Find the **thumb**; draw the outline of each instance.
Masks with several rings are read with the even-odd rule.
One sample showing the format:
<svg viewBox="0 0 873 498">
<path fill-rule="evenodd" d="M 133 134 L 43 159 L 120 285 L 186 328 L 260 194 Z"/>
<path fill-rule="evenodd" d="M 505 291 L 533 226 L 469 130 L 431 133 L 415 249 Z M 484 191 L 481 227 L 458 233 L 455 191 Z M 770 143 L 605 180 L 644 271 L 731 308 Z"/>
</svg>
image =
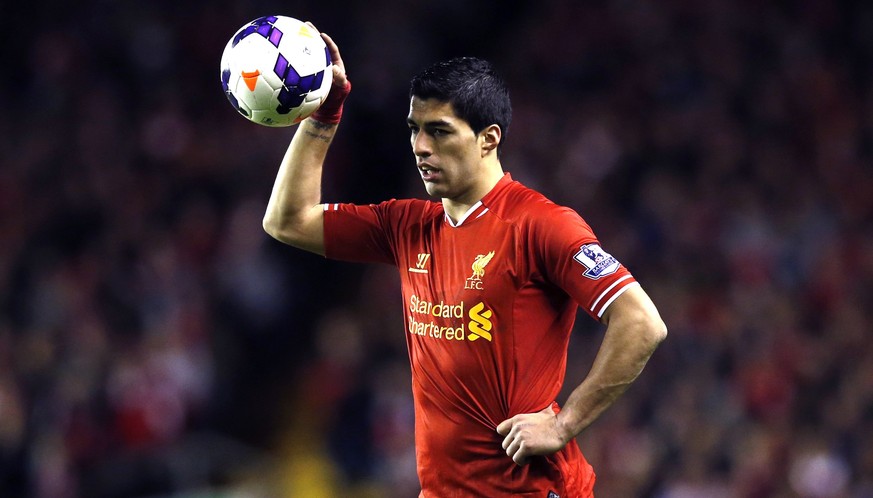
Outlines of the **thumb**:
<svg viewBox="0 0 873 498">
<path fill-rule="evenodd" d="M 505 420 L 498 425 L 496 430 L 498 434 L 504 436 L 508 435 L 512 427 L 513 423 L 513 418 Z"/>
</svg>

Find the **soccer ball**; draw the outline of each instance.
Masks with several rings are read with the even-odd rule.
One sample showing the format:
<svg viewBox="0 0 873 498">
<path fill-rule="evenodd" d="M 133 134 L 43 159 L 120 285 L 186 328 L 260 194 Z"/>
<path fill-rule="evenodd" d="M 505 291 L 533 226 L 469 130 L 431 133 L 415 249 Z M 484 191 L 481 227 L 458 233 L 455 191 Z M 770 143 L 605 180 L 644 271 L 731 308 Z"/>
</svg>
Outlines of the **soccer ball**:
<svg viewBox="0 0 873 498">
<path fill-rule="evenodd" d="M 298 123 L 310 115 L 322 104 L 330 89 L 332 82 L 331 59 L 328 48 L 318 32 L 299 20 L 284 16 L 266 16 L 254 20 L 240 28 L 227 43 L 221 58 L 221 84 L 227 98 L 235 109 L 246 118 L 258 124 L 274 127 L 290 126 Z"/>
</svg>

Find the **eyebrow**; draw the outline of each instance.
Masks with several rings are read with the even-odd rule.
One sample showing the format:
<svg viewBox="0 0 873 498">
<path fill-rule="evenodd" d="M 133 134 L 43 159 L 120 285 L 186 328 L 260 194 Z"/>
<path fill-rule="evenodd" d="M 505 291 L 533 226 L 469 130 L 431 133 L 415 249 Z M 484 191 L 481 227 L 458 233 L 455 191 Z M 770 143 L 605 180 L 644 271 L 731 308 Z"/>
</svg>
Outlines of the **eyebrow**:
<svg viewBox="0 0 873 498">
<path fill-rule="evenodd" d="M 434 120 L 423 123 L 422 127 L 436 127 L 434 126 L 452 127 L 453 125 L 449 122 L 445 120 L 440 119 L 438 120 Z M 407 124 L 412 125 L 419 126 L 412 118 L 407 118 Z"/>
</svg>

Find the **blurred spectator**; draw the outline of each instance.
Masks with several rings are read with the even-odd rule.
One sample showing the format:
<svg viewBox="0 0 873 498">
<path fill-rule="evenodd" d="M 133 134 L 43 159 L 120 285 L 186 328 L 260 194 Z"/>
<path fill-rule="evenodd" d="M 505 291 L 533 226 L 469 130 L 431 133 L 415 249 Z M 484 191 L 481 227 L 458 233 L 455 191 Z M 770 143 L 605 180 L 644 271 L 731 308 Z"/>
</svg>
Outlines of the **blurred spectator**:
<svg viewBox="0 0 873 498">
<path fill-rule="evenodd" d="M 0 122 L 0 497 L 162 497 L 206 488 L 245 489 L 249 494 L 301 496 L 380 496 L 416 496 L 409 382 L 395 272 L 388 267 L 360 268 L 286 250 L 267 240 L 259 224 L 277 165 L 293 131 L 261 129 L 237 117 L 220 93 L 217 64 L 226 39 L 245 21 L 274 11 L 310 20 L 340 41 L 355 84 L 345 115 L 361 133 L 339 133 L 325 177 L 325 199 L 373 203 L 391 197 L 422 196 L 406 141 L 407 79 L 423 65 L 456 54 L 492 58 L 510 82 L 516 114 L 503 161 L 516 178 L 577 209 L 650 292 L 672 332 L 636 385 L 581 438 L 581 446 L 598 473 L 597 496 L 710 497 L 864 497 L 873 495 L 873 179 L 873 5 L 859 1 L 762 3 L 719 0 L 588 3 L 553 0 L 494 8 L 450 0 L 437 5 L 380 0 L 357 5 L 159 2 L 50 2 L 37 13 L 21 2 L 0 3 L 0 14 L 10 21 L 0 51 L 4 65 L 0 83 L 7 105 Z M 567 376 L 580 380 L 589 368 L 599 326 L 580 316 Z M 352 429 L 338 419 L 357 417 Z"/>
</svg>

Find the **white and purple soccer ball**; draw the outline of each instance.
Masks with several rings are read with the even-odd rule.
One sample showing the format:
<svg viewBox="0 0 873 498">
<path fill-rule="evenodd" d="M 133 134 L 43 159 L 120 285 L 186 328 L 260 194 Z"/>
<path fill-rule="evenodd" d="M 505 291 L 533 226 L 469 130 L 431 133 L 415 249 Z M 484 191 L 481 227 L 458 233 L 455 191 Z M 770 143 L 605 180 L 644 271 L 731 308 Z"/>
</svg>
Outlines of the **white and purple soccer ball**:
<svg viewBox="0 0 873 498">
<path fill-rule="evenodd" d="M 254 20 L 240 28 L 227 43 L 221 58 L 221 84 L 226 96 L 235 109 L 246 118 L 258 124 L 274 127 L 290 126 L 298 123 L 313 113 L 322 104 L 330 89 L 332 81 L 331 59 L 328 48 L 317 31 L 299 20 L 284 16 L 266 16 Z"/>
</svg>

